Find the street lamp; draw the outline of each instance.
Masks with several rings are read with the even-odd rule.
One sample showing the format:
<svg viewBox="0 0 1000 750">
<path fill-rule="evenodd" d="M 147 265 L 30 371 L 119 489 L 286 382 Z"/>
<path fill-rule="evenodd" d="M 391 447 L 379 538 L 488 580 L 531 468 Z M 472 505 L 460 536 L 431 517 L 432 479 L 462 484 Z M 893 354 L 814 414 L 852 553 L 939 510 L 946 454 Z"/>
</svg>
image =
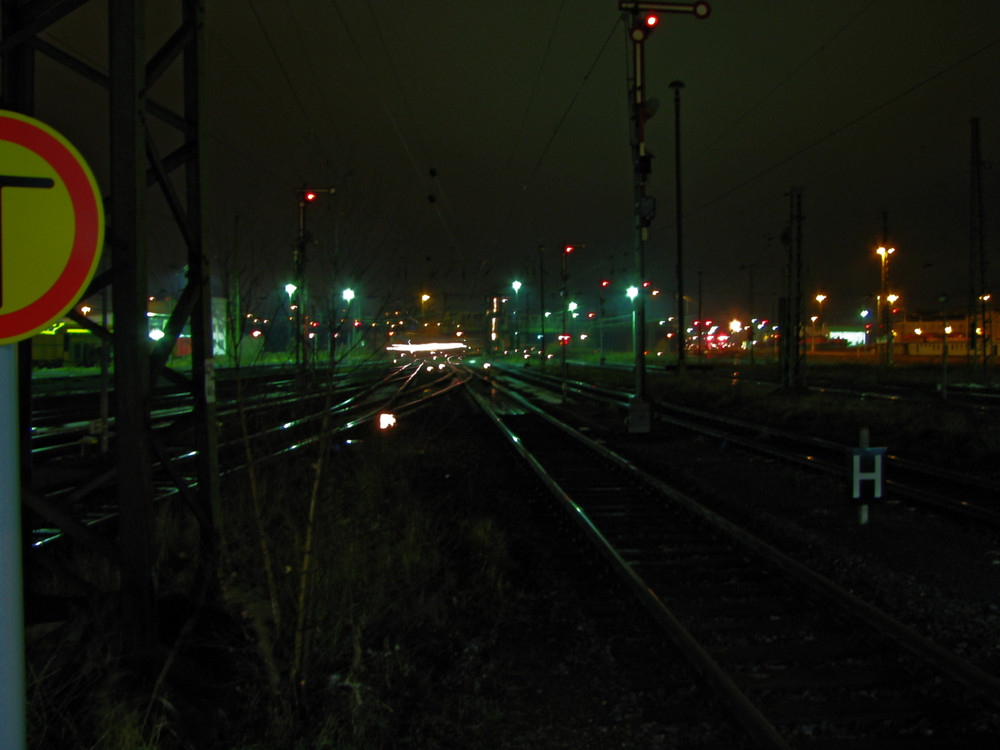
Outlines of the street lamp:
<svg viewBox="0 0 1000 750">
<path fill-rule="evenodd" d="M 354 326 L 351 320 L 351 306 L 352 302 L 355 297 L 355 293 L 352 289 L 348 288 L 342 291 L 342 298 L 347 304 L 347 315 L 346 315 L 348 326 L 347 344 L 348 346 L 346 354 L 350 354 L 353 344 L 353 332 Z"/>
<path fill-rule="evenodd" d="M 892 365 L 892 341 L 890 324 L 889 309 L 885 303 L 887 291 L 889 256 L 895 252 L 895 248 L 880 246 L 876 251 L 881 259 L 881 291 L 879 299 L 879 323 L 885 343 L 881 360 L 883 364 Z"/>
<path fill-rule="evenodd" d="M 420 299 L 421 305 L 421 325 L 424 326 L 426 325 L 425 320 L 425 303 L 431 299 L 430 295 L 426 293 L 422 294 Z"/>
<path fill-rule="evenodd" d="M 982 332 L 980 338 L 983 344 L 983 366 L 985 367 L 988 363 L 989 357 L 993 356 L 993 346 L 994 336 L 993 329 L 992 310 L 988 310 L 988 304 L 992 298 L 990 293 L 984 293 L 979 296 L 980 308 L 980 318 L 982 326 Z"/>
<path fill-rule="evenodd" d="M 563 246 L 563 251 L 561 255 L 561 285 L 560 294 L 562 310 L 561 358 L 561 375 L 563 382 L 563 402 L 565 402 L 567 393 L 566 383 L 568 375 L 567 356 L 568 341 L 567 336 L 567 309 L 568 299 L 567 282 L 568 278 L 567 263 L 568 258 L 573 252 L 576 246 L 567 244 Z"/>
<path fill-rule="evenodd" d="M 815 297 L 815 299 L 818 304 L 818 315 L 812 318 L 813 326 L 813 334 L 812 351 L 815 352 L 817 333 L 818 321 L 820 321 L 822 317 L 822 304 L 828 296 L 822 293 L 818 293 Z"/>
<path fill-rule="evenodd" d="M 516 280 L 511 284 L 515 294 L 515 300 L 513 312 L 514 344 L 514 349 L 516 352 L 519 348 L 519 334 L 517 322 L 518 302 L 518 293 L 523 284 L 518 280 Z"/>
<path fill-rule="evenodd" d="M 632 338 L 634 348 L 637 344 L 636 331 L 636 315 L 635 300 L 638 296 L 639 292 L 639 288 L 633 285 L 627 288 L 626 295 L 632 304 Z"/>
<path fill-rule="evenodd" d="M 292 306 L 292 297 L 298 288 L 294 283 L 289 283 L 284 286 L 284 291 L 288 294 L 290 309 L 295 310 L 295 331 L 294 338 L 296 365 L 298 366 L 300 362 L 301 321 L 301 312 L 298 306 Z"/>
</svg>

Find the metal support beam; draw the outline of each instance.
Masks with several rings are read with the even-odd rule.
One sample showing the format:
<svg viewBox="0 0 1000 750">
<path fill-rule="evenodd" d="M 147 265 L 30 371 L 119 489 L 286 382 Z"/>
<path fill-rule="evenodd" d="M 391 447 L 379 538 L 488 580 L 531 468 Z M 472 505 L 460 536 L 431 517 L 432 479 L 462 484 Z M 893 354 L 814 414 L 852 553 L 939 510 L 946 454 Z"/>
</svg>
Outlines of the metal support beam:
<svg viewBox="0 0 1000 750">
<path fill-rule="evenodd" d="M 113 267 L 93 280 L 87 295 L 113 288 L 114 330 L 98 325 L 74 311 L 71 317 L 115 345 L 116 468 L 78 486 L 82 498 L 113 476 L 117 481 L 123 613 L 132 648 L 149 649 L 156 639 L 156 603 L 154 573 L 155 538 L 153 526 L 153 446 L 150 431 L 151 389 L 160 375 L 194 394 L 189 431 L 197 457 L 197 478 L 184 477 L 174 466 L 164 466 L 167 475 L 186 486 L 180 488 L 202 527 L 206 554 L 202 557 L 207 575 L 213 575 L 218 546 L 219 488 L 212 349 L 211 286 L 204 234 L 200 163 L 201 143 L 204 0 L 179 0 L 183 19 L 166 42 L 146 59 L 145 0 L 107 0 L 109 47 L 106 73 L 37 37 L 56 20 L 72 25 L 71 13 L 89 0 L 1 0 L 3 37 L 0 41 L 4 107 L 31 115 L 35 82 L 35 52 L 41 52 L 52 61 L 109 91 L 108 111 L 110 194 L 104 205 L 109 219 L 106 238 Z M 170 322 L 170 331 L 179 332 L 189 318 L 192 332 L 193 370 L 190 379 L 165 367 L 172 341 L 155 357 L 148 333 L 146 191 L 154 184 L 162 188 L 188 250 L 188 285 Z M 147 91 L 177 63 L 183 64 L 183 102 L 148 102 Z M 19 345 L 22 428 L 30 429 L 31 342 Z M 147 118 L 155 117 L 180 132 L 184 143 L 160 158 Z M 31 493 L 29 441 L 24 438 L 22 484 Z M 170 462 L 166 451 L 157 452 L 161 459 Z M 171 174 L 183 167 L 183 179 Z M 37 493 L 37 507 L 46 500 Z"/>
<path fill-rule="evenodd" d="M 203 513 L 211 522 L 202 526 L 203 551 L 207 557 L 203 562 L 209 576 L 213 574 L 218 550 L 220 511 L 217 422 L 216 414 L 210 272 L 203 227 L 203 196 L 201 188 L 200 151 L 202 143 L 203 85 L 202 61 L 204 57 L 204 0 L 184 2 L 184 26 L 189 29 L 184 50 L 184 114 L 191 130 L 186 143 L 196 151 L 185 167 L 187 206 L 187 222 L 190 233 L 188 259 L 189 275 L 188 284 L 198 292 L 190 323 L 193 349 L 192 371 L 194 415 L 196 424 L 195 441 L 198 457 L 198 491 Z"/>
<path fill-rule="evenodd" d="M 110 94 L 111 221 L 106 233 L 110 247 L 114 274 L 113 283 L 116 417 L 118 480 L 123 606 L 127 626 L 137 648 L 151 648 L 156 637 L 156 608 L 153 575 L 152 481 L 149 433 L 150 377 L 147 301 L 145 129 L 145 24 L 143 0 L 109 0 Z"/>
</svg>

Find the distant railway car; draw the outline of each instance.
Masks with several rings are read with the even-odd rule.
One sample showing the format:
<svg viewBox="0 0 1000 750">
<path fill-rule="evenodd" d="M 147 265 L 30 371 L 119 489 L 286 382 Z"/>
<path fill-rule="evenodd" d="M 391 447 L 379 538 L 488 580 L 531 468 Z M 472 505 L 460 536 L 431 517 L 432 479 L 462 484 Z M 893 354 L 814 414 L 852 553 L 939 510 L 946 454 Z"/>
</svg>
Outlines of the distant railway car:
<svg viewBox="0 0 1000 750">
<path fill-rule="evenodd" d="M 65 324 L 59 323 L 32 337 L 31 344 L 32 366 L 36 368 L 51 368 L 64 366 L 68 358 L 68 353 L 66 349 L 66 343 Z"/>
<path fill-rule="evenodd" d="M 71 326 L 67 321 L 60 321 L 32 338 L 32 366 L 38 368 L 51 368 L 68 366 L 81 367 L 94 367 L 100 363 L 101 340 L 88 330 Z"/>
</svg>

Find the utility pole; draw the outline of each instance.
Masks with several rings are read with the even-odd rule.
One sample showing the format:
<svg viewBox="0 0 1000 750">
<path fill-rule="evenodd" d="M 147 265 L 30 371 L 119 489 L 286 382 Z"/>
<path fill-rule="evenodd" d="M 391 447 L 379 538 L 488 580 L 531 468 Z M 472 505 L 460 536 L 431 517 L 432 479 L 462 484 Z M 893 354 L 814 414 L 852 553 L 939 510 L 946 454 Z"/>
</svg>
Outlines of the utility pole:
<svg viewBox="0 0 1000 750">
<path fill-rule="evenodd" d="M 239 215 L 234 217 L 234 233 L 232 263 L 230 271 L 229 292 L 230 301 L 229 308 L 230 321 L 228 321 L 227 331 L 231 339 L 229 347 L 230 362 L 238 367 L 240 363 L 237 356 L 242 340 L 243 321 L 241 308 L 239 254 Z"/>
<path fill-rule="evenodd" d="M 676 236 L 677 252 L 676 267 L 677 299 L 677 364 L 679 372 L 683 370 L 685 365 L 685 310 L 682 240 L 683 239 L 682 224 L 681 160 L 680 111 L 680 91 L 685 85 L 680 81 L 674 81 L 670 85 L 674 92 L 675 130 L 675 176 Z"/>
<path fill-rule="evenodd" d="M 941 304 L 942 330 L 942 370 L 941 391 L 942 399 L 947 399 L 947 386 L 948 376 L 947 371 L 948 349 L 948 341 L 947 306 L 948 298 L 946 294 L 942 294 L 938 299 Z"/>
<path fill-rule="evenodd" d="M 700 361 L 703 356 L 703 334 L 704 326 L 703 309 L 702 286 L 702 270 L 698 270 L 697 274 L 698 284 L 698 330 L 697 334 L 698 346 L 698 357 Z"/>
<path fill-rule="evenodd" d="M 787 269 L 786 296 L 780 318 L 782 366 L 782 386 L 795 389 L 801 385 L 802 332 L 801 287 L 802 222 L 801 203 L 801 189 L 796 187 L 790 190 L 790 212 L 789 225 L 781 237 L 787 248 Z"/>
<path fill-rule="evenodd" d="M 318 193 L 335 193 L 335 187 L 311 188 L 304 186 L 298 191 L 299 223 L 298 239 L 294 256 L 294 282 L 298 290 L 299 296 L 295 318 L 296 327 L 295 342 L 296 366 L 303 368 L 308 367 L 308 356 L 303 326 L 308 320 L 305 311 L 308 300 L 305 275 L 307 245 L 310 239 L 307 230 L 306 219 L 307 215 L 306 207 L 316 199 Z"/>
<path fill-rule="evenodd" d="M 975 362 L 977 346 L 982 345 L 982 363 L 984 370 L 988 362 L 989 349 L 992 345 L 992 335 L 987 337 L 986 307 L 987 303 L 987 257 L 984 246 L 982 184 L 982 164 L 980 148 L 979 117 L 971 118 L 971 175 L 970 198 L 970 245 L 969 268 L 969 355 Z"/>
<path fill-rule="evenodd" d="M 750 263 L 746 265 L 748 272 L 748 332 L 746 340 L 749 351 L 750 361 L 751 366 L 754 365 L 755 359 L 754 349 L 755 333 L 755 319 L 753 314 L 754 302 L 754 263 Z"/>
<path fill-rule="evenodd" d="M 646 195 L 646 184 L 651 173 L 651 154 L 647 151 L 645 139 L 645 122 L 655 109 L 655 101 L 646 102 L 644 43 L 657 26 L 661 13 L 687 13 L 701 19 L 707 18 L 711 11 L 708 3 L 645 2 L 632 0 L 619 0 L 618 8 L 629 13 L 628 31 L 633 51 L 630 108 L 632 150 L 634 173 L 634 286 L 642 290 L 645 273 L 645 245 L 648 239 L 648 229 L 655 215 L 655 198 Z M 629 432 L 648 432 L 650 428 L 650 410 L 646 393 L 645 358 L 645 297 L 641 295 L 633 301 L 635 318 L 633 341 L 635 356 L 635 392 L 629 407 Z M 683 306 L 683 298 L 679 289 L 679 304 Z"/>
<path fill-rule="evenodd" d="M 882 313 L 880 320 L 883 332 L 884 347 L 882 351 L 882 363 L 888 366 L 893 365 L 893 348 L 894 340 L 892 320 L 892 305 L 889 300 L 889 256 L 894 252 L 894 248 L 890 248 L 888 240 L 888 229 L 887 212 L 883 211 L 882 243 L 880 253 L 882 260 L 882 264 L 880 302 Z"/>
<path fill-rule="evenodd" d="M 545 290 L 544 281 L 545 277 L 544 264 L 544 246 L 539 246 L 539 278 L 540 334 L 540 344 L 541 366 L 543 370 L 546 364 L 545 325 Z"/>
<path fill-rule="evenodd" d="M 567 398 L 567 378 L 568 374 L 567 355 L 567 350 L 569 342 L 567 336 L 567 307 L 568 303 L 567 288 L 567 257 L 572 251 L 572 246 L 565 246 L 561 255 L 561 276 L 560 299 L 562 322 L 562 332 L 559 338 L 561 358 L 560 375 L 562 382 L 562 400 L 565 405 Z"/>
</svg>

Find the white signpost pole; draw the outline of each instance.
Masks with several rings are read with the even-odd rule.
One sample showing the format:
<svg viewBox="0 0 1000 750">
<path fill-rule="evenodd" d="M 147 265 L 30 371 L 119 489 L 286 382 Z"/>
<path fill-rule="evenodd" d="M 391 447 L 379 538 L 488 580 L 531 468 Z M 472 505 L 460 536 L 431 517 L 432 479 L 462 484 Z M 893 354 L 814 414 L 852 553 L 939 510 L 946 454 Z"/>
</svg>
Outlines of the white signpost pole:
<svg viewBox="0 0 1000 750">
<path fill-rule="evenodd" d="M 21 523 L 20 518 L 20 487 L 16 344 L 0 345 L 0 748 L 7 750 L 24 750 L 26 741 L 25 707 L 26 701 L 24 642 Z"/>
</svg>

